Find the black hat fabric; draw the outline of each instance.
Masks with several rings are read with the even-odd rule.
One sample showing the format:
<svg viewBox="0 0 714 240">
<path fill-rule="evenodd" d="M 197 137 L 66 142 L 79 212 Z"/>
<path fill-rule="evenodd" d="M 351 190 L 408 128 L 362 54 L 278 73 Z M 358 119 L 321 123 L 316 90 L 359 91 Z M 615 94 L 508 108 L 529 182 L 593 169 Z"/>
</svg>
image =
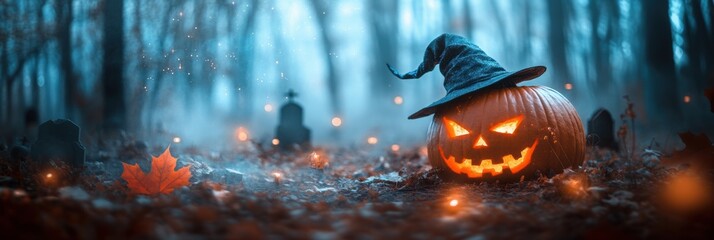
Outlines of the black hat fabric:
<svg viewBox="0 0 714 240">
<path fill-rule="evenodd" d="M 437 64 L 444 78 L 444 86 L 447 92 L 446 96 L 434 102 L 430 105 L 412 114 L 407 118 L 412 119 L 424 117 L 435 113 L 437 108 L 458 98 L 497 83 L 512 86 L 523 81 L 537 78 L 547 70 L 544 66 L 536 66 L 527 68 L 514 72 L 507 71 L 497 62 L 481 50 L 478 46 L 461 36 L 450 34 L 442 34 L 431 42 L 425 52 L 423 61 L 416 70 L 401 75 L 387 63 L 387 67 L 394 75 L 402 79 L 412 79 L 419 78 L 426 73 L 432 71 Z"/>
</svg>

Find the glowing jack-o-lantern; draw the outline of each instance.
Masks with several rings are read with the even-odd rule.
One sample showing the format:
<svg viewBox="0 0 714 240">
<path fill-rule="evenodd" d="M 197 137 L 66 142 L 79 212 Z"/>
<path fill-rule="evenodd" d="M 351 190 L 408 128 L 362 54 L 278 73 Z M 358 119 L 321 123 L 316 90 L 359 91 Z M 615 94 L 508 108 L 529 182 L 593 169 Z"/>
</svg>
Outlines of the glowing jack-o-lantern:
<svg viewBox="0 0 714 240">
<path fill-rule="evenodd" d="M 443 168 L 442 177 L 458 180 L 482 180 L 497 179 L 503 181 L 518 181 L 521 177 L 532 178 L 539 174 L 550 175 L 561 171 L 566 168 L 580 165 L 584 158 L 585 139 L 582 123 L 576 111 L 567 99 L 553 89 L 540 86 L 524 86 L 487 89 L 475 94 L 470 94 L 437 110 L 429 131 L 429 159 L 434 167 Z"/>
</svg>

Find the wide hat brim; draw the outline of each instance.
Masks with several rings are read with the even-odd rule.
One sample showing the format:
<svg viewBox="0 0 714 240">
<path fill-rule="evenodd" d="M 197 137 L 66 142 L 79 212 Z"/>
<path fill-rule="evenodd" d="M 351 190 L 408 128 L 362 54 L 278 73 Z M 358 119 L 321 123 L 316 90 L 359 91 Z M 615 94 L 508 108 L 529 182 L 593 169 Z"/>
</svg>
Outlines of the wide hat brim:
<svg viewBox="0 0 714 240">
<path fill-rule="evenodd" d="M 447 92 L 446 96 L 438 100 L 416 112 L 410 115 L 407 119 L 415 119 L 425 117 L 435 113 L 439 107 L 458 99 L 463 96 L 469 95 L 487 87 L 501 83 L 508 85 L 514 85 L 524 81 L 536 78 L 542 75 L 546 70 L 546 66 L 535 66 L 512 72 L 506 71 L 487 80 L 478 82 L 467 87 Z"/>
</svg>

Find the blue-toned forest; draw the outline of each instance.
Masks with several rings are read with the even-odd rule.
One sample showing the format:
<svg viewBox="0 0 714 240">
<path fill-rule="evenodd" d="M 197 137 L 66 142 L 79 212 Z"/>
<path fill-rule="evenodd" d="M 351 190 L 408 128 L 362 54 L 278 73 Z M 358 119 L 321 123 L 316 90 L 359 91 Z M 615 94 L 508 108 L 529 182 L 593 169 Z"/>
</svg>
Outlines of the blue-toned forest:
<svg viewBox="0 0 714 240">
<path fill-rule="evenodd" d="M 327 239 L 358 238 L 600 238 L 606 236 L 641 238 L 709 236 L 712 230 L 705 224 L 714 220 L 714 145 L 714 1 L 708 0 L 213 0 L 0 0 L 0 209 L 0 231 L 20 238 L 50 236 L 66 239 L 125 238 L 304 238 Z"/>
</svg>

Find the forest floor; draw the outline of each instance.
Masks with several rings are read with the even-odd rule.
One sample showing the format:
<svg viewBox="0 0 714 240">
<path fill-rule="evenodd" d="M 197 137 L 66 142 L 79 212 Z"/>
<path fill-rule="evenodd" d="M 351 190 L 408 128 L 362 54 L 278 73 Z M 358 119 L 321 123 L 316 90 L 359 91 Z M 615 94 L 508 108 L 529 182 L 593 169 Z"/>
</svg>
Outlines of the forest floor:
<svg viewBox="0 0 714 240">
<path fill-rule="evenodd" d="M 398 152 L 356 148 L 316 149 L 314 153 L 282 154 L 253 143 L 246 143 L 228 150 L 210 151 L 194 146 L 172 145 L 170 149 L 179 166 L 190 165 L 190 185 L 169 193 L 149 196 L 132 194 L 122 177 L 122 162 L 137 163 L 146 171 L 150 170 L 151 155 L 158 156 L 167 146 L 149 146 L 141 141 L 118 140 L 87 147 L 85 169 L 75 170 L 55 165 L 52 181 L 47 179 L 46 169 L 29 163 L 28 159 L 15 159 L 7 148 L 0 153 L 0 232 L 11 239 L 29 239 L 48 237 L 54 239 L 201 238 L 256 239 L 266 238 L 313 239 L 362 238 L 367 239 L 465 239 L 662 238 L 706 238 L 713 234 L 714 208 L 711 203 L 712 170 L 698 170 L 689 162 L 676 160 L 677 153 L 663 155 L 653 150 L 645 150 L 629 159 L 613 152 L 589 148 L 584 166 L 552 177 L 512 183 L 483 183 L 463 184 L 442 182 L 429 164 L 421 148 L 404 149 Z"/>
</svg>

